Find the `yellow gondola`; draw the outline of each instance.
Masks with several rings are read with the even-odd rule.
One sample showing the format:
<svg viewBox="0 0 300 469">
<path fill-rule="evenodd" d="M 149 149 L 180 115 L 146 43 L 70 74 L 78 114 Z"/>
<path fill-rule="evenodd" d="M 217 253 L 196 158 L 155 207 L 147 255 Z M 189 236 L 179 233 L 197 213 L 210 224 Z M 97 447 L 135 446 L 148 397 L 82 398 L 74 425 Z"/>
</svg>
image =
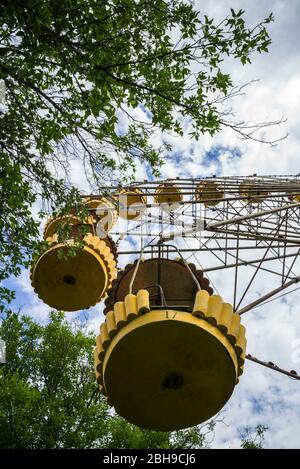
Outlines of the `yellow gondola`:
<svg viewBox="0 0 300 469">
<path fill-rule="evenodd" d="M 196 190 L 196 200 L 201 203 L 203 203 L 206 207 L 215 206 L 220 203 L 220 199 L 224 199 L 224 193 L 219 184 L 215 182 L 207 181 L 203 181 L 197 185 Z"/>
<path fill-rule="evenodd" d="M 115 255 L 114 243 L 107 235 L 103 240 L 95 235 L 96 227 L 94 218 L 90 216 L 85 222 L 80 221 L 76 216 L 60 217 L 50 219 L 46 227 L 44 235 L 47 242 L 45 249 L 35 260 L 30 271 L 31 283 L 38 296 L 49 306 L 59 310 L 72 311 L 89 308 L 104 298 L 117 273 Z M 69 239 L 63 243 L 59 242 L 56 230 L 61 222 L 71 222 Z M 73 254 L 69 251 L 73 247 Z"/>
<path fill-rule="evenodd" d="M 116 195 L 118 199 L 119 205 L 119 214 L 120 218 L 130 220 L 135 220 L 141 217 L 144 212 L 146 208 L 147 199 L 145 195 L 140 189 L 136 188 L 129 188 L 127 189 L 123 189 L 119 191 Z"/>
<path fill-rule="evenodd" d="M 54 236 L 58 232 L 58 227 L 66 224 L 71 226 L 71 230 L 75 231 L 75 227 L 79 227 L 84 225 L 87 227 L 91 227 L 96 221 L 95 217 L 90 216 L 83 222 L 80 218 L 75 215 L 60 215 L 55 217 L 51 217 L 47 222 L 45 226 L 43 236 L 45 240 Z"/>
<path fill-rule="evenodd" d="M 102 197 L 103 198 L 86 198 L 85 204 L 92 214 L 99 221 L 101 226 L 105 233 L 109 233 L 117 221 L 118 216 L 117 211 L 112 203 L 106 198 Z"/>
<path fill-rule="evenodd" d="M 244 199 L 245 202 L 250 204 L 263 202 L 266 197 L 268 196 L 268 192 L 264 189 L 263 185 L 256 182 L 243 181 L 239 186 L 239 196 Z"/>
<path fill-rule="evenodd" d="M 183 199 L 180 188 L 173 184 L 169 183 L 164 183 L 157 187 L 155 192 L 154 199 L 156 203 L 160 204 L 163 209 L 168 211 L 170 210 L 174 210 L 178 208 L 179 204 Z"/>
<path fill-rule="evenodd" d="M 106 309 L 106 320 L 100 327 L 94 354 L 97 380 L 101 391 L 118 413 L 132 423 L 148 429 L 163 431 L 171 431 L 196 425 L 212 417 L 222 408 L 230 397 L 243 371 L 246 344 L 245 329 L 240 323 L 240 316 L 234 313 L 231 304 L 224 303 L 220 295 L 214 295 L 202 273 L 191 269 L 201 288 L 201 281 L 205 288 L 198 291 L 185 264 L 165 259 L 152 259 L 141 263 L 137 272 L 135 265 L 129 265 L 117 279 L 109 293 Z M 129 292 L 133 276 L 133 268 L 137 274 L 133 283 L 136 293 Z M 160 289 L 157 284 L 148 285 L 149 281 L 154 281 L 159 278 Z M 157 287 L 158 291 L 153 297 L 153 287 Z M 143 283 L 145 288 L 139 288 Z"/>
</svg>

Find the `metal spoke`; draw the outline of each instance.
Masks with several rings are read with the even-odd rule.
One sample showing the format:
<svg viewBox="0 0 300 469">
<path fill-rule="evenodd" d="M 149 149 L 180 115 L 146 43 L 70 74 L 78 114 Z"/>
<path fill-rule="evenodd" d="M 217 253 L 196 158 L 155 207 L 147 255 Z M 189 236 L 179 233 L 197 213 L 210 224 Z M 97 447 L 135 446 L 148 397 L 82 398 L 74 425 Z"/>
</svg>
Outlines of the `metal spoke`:
<svg viewBox="0 0 300 469">
<path fill-rule="evenodd" d="M 222 272 L 231 287 L 233 309 L 241 314 L 276 300 L 287 294 L 294 296 L 299 288 L 289 288 L 300 280 L 299 270 L 300 264 L 300 175 L 270 175 L 258 176 L 254 174 L 249 176 L 217 176 L 201 178 L 172 178 L 156 181 L 137 181 L 127 186 L 128 189 L 137 188 L 147 196 L 142 218 L 130 221 L 126 227 L 120 223 L 110 234 L 118 246 L 118 255 L 123 256 L 141 256 L 141 252 L 147 257 L 156 255 L 158 246 L 163 245 L 168 255 L 175 257 L 177 248 L 186 262 L 192 261 L 201 269 L 217 292 L 218 278 Z M 173 211 L 164 210 L 154 199 L 157 187 L 163 184 L 175 185 L 181 192 L 181 197 Z M 300 379 L 298 375 L 278 367 L 270 362 L 265 362 L 249 355 L 245 358 L 296 379 Z M 117 205 L 115 195 L 122 188 L 118 187 L 103 187 L 101 192 Z M 208 184 L 204 199 L 199 200 L 197 188 L 200 183 L 202 187 Z M 242 306 L 248 297 L 258 299 Z M 99 198 L 99 194 L 92 194 L 88 197 Z M 169 196 L 178 194 L 175 189 Z M 126 204 L 130 205 L 130 195 Z M 176 248 L 172 248 L 170 241 Z"/>
</svg>

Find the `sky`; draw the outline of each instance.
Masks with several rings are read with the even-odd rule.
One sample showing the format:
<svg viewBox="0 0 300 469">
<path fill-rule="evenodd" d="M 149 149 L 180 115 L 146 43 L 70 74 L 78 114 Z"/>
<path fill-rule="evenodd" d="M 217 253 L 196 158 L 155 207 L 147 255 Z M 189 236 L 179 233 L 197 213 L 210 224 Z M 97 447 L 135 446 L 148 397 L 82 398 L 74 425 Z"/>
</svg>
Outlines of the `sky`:
<svg viewBox="0 0 300 469">
<path fill-rule="evenodd" d="M 220 176 L 258 174 L 298 174 L 300 170 L 299 159 L 300 137 L 300 61 L 299 36 L 300 4 L 298 0 L 247 0 L 225 0 L 219 1 L 208 0 L 194 2 L 198 9 L 207 16 L 223 19 L 231 8 L 246 10 L 246 17 L 250 25 L 254 25 L 270 13 L 274 13 L 275 21 L 269 28 L 272 43 L 269 54 L 257 55 L 252 58 L 252 65 L 244 67 L 229 61 L 227 65 L 228 71 L 237 85 L 256 80 L 248 89 L 246 95 L 235 99 L 233 106 L 236 113 L 247 121 L 277 120 L 284 116 L 287 120 L 283 125 L 269 129 L 269 137 L 276 139 L 288 133 L 288 137 L 273 147 L 260 143 L 240 140 L 237 135 L 227 129 L 212 138 L 206 134 L 197 142 L 190 139 L 186 131 L 183 137 L 174 137 L 157 132 L 153 137 L 153 142 L 159 144 L 163 142 L 172 143 L 173 149 L 162 169 L 162 177 L 201 177 L 216 174 Z M 245 425 L 253 427 L 259 424 L 268 426 L 265 442 L 266 448 L 300 448 L 300 383 L 280 374 L 248 361 L 243 375 L 222 415 L 224 422 L 217 425 L 215 437 L 212 446 L 218 448 L 235 448 L 240 446 L 240 433 Z M 288 369 L 296 368 L 300 373 L 300 355 L 297 351 L 300 345 L 299 297 L 292 295 L 250 313 L 245 320 L 248 339 L 248 352 L 276 363 Z M 17 290 L 14 307 L 42 322 L 47 320 L 49 307 L 41 302 L 34 293 L 29 281 L 28 272 L 24 270 L 19 278 L 10 280 L 7 284 Z M 101 321 L 103 304 L 82 313 L 69 313 L 69 318 L 87 316 L 92 330 L 97 330 Z M 224 278 L 216 276 L 214 281 L 226 296 L 228 286 Z M 81 181 L 81 166 L 75 162 L 72 170 L 74 181 Z M 146 168 L 139 166 L 136 176 L 138 180 L 149 177 Z M 137 111 L 146 118 L 145 110 L 141 108 Z M 263 278 L 266 283 L 270 281 L 267 275 Z M 129 259 L 123 259 L 123 264 L 127 263 Z"/>
</svg>

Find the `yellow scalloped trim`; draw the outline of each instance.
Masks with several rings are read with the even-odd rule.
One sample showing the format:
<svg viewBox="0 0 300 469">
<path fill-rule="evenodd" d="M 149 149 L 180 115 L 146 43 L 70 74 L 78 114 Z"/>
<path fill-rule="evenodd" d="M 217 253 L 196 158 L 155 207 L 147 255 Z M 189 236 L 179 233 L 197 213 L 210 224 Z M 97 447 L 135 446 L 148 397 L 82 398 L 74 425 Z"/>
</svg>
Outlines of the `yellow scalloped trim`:
<svg viewBox="0 0 300 469">
<path fill-rule="evenodd" d="M 200 319 L 206 320 L 220 330 L 227 338 L 234 348 L 237 357 L 238 365 L 238 373 L 236 384 L 239 382 L 239 377 L 243 372 L 244 367 L 246 346 L 245 327 L 240 322 L 240 316 L 233 312 L 233 307 L 228 303 L 224 303 L 221 297 L 215 294 L 211 295 L 205 290 L 199 290 L 196 295 L 192 314 Z M 114 310 L 108 312 L 105 321 L 100 326 L 100 333 L 96 338 L 96 346 L 94 350 L 94 354 L 96 374 L 97 381 L 100 385 L 100 390 L 106 397 L 107 394 L 104 388 L 102 376 L 102 369 L 106 351 L 111 341 L 115 336 L 128 322 L 141 315 L 150 311 L 149 292 L 146 290 L 139 290 L 136 295 L 132 294 L 127 294 L 123 301 L 119 301 L 114 304 Z"/>
<path fill-rule="evenodd" d="M 92 249 L 94 249 L 104 262 L 106 264 L 108 271 L 108 285 L 107 290 L 112 286 L 112 282 L 117 275 L 117 271 L 116 262 L 113 254 L 109 246 L 107 246 L 105 242 L 98 237 L 93 235 L 89 233 L 84 237 L 83 241 L 86 245 Z"/>
<path fill-rule="evenodd" d="M 114 209 L 115 210 L 109 210 L 110 218 L 112 219 L 110 219 L 107 231 L 109 232 L 115 224 L 117 221 L 118 216 L 117 212 L 114 208 L 114 205 L 109 200 L 104 197 L 97 199 L 90 198 L 88 197 L 85 201 L 85 205 L 89 208 L 90 208 L 96 211 L 96 215 L 99 220 L 101 221 L 101 219 L 107 214 L 97 214 L 97 209 L 99 206 L 110 209 Z"/>
<path fill-rule="evenodd" d="M 95 304 L 97 303 L 107 295 L 107 291 L 112 287 L 112 281 L 117 277 L 117 269 L 116 262 L 114 256 L 109 247 L 105 242 L 98 237 L 93 235 L 89 232 L 82 240 L 85 245 L 89 248 L 96 252 L 98 256 L 102 259 L 106 267 L 108 276 L 108 282 L 105 294 L 100 296 Z M 46 239 L 46 240 L 50 248 L 56 245 L 61 245 L 62 247 L 67 244 L 71 245 L 74 244 L 74 240 L 72 239 L 66 241 L 66 243 L 59 243 L 57 234 L 54 234 L 53 236 Z M 36 262 L 31 266 L 30 273 L 30 277 L 31 283 L 37 295 L 39 293 L 35 290 L 34 281 L 34 273 Z M 43 255 L 46 251 L 41 254 Z"/>
<path fill-rule="evenodd" d="M 245 360 L 246 339 L 245 334 L 245 327 L 240 322 L 240 315 L 233 312 L 233 307 L 228 303 L 224 303 L 221 297 L 215 294 L 211 295 L 205 290 L 199 290 L 196 295 L 193 311 L 192 315 L 206 320 L 217 327 L 228 339 L 235 349 L 240 367 L 241 371 Z"/>
<path fill-rule="evenodd" d="M 54 236 L 56 232 L 56 228 L 58 224 L 59 223 L 66 222 L 72 225 L 77 225 L 88 224 L 92 225 L 96 223 L 97 222 L 94 217 L 90 216 L 84 221 L 80 220 L 77 216 L 73 215 L 63 215 L 65 216 L 51 217 L 49 218 L 46 224 L 44 229 L 43 236 L 45 240 L 49 238 Z"/>
</svg>

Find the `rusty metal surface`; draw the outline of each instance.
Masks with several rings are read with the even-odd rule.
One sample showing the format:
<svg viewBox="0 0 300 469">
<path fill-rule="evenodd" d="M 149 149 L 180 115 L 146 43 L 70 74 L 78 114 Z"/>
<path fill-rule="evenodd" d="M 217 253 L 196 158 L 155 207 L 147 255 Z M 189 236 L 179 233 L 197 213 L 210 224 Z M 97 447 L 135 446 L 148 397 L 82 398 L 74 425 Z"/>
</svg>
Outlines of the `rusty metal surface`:
<svg viewBox="0 0 300 469">
<path fill-rule="evenodd" d="M 146 288 L 151 285 L 161 285 L 168 306 L 185 306 L 192 308 L 197 290 L 196 286 L 191 277 L 189 272 L 184 264 L 180 261 L 176 261 L 168 259 L 154 258 L 141 262 L 133 285 L 133 292 Z M 134 272 L 135 264 L 128 264 L 123 271 L 119 272 L 118 278 L 113 281 L 112 287 L 108 292 L 108 296 L 105 303 L 104 315 L 113 308 L 114 303 L 118 301 L 123 301 L 127 293 L 128 295 L 130 281 Z M 207 290 L 210 294 L 214 293 L 212 289 L 209 285 L 209 280 L 204 277 L 201 270 L 197 270 L 194 264 L 189 264 L 189 266 L 198 280 L 202 289 Z M 161 306 L 161 296 L 158 289 L 154 290 L 152 288 L 150 298 L 151 306 Z"/>
</svg>

